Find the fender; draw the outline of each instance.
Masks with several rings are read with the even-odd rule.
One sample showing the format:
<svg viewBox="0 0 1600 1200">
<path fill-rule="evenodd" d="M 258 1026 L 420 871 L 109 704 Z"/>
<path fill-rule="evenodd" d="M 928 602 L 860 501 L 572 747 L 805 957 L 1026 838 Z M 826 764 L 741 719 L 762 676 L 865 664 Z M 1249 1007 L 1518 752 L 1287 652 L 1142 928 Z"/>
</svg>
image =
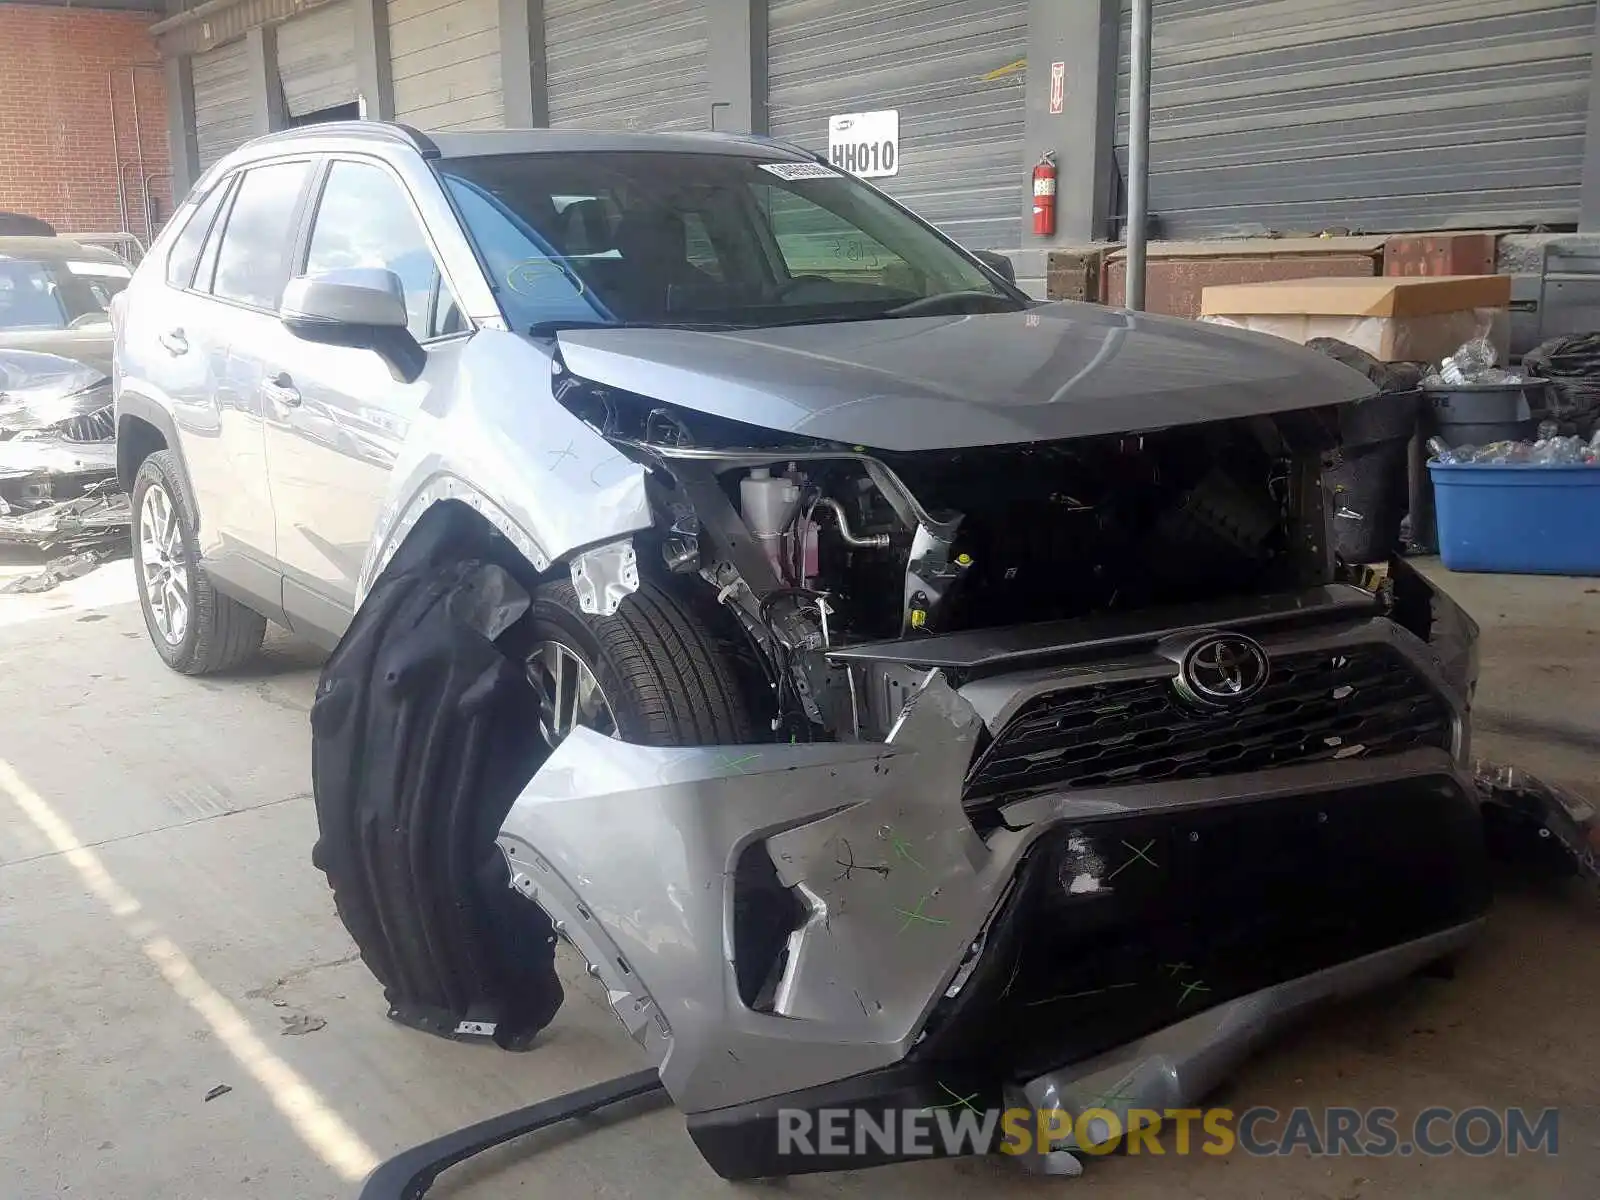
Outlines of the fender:
<svg viewBox="0 0 1600 1200">
<path fill-rule="evenodd" d="M 467 503 L 507 537 L 539 572 L 588 548 L 615 543 L 652 524 L 643 470 L 560 404 L 552 389 L 562 369 L 551 352 L 517 334 L 481 328 L 462 347 L 454 379 L 429 395 L 413 421 L 397 458 L 388 494 L 359 576 L 356 600 L 358 608 L 380 574 L 424 514 L 436 504 L 452 500 Z"/>
<path fill-rule="evenodd" d="M 158 402 L 139 392 L 123 389 L 115 399 L 115 410 L 117 434 L 120 443 L 123 417 L 132 417 L 151 425 L 161 434 L 169 451 L 178 459 L 187 481 L 188 471 L 182 443 L 173 416 Z M 118 464 L 119 481 L 125 490 L 131 493 L 133 481 L 133 471 L 125 471 L 119 449 Z M 190 487 L 191 499 L 194 505 L 197 526 L 200 520 L 199 499 Z"/>
</svg>

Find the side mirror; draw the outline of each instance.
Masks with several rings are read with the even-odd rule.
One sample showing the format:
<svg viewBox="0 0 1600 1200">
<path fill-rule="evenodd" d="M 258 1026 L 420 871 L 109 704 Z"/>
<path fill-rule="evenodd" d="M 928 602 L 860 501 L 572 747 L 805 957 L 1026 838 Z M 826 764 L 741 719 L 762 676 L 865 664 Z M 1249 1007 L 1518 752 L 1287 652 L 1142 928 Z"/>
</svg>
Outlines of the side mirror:
<svg viewBox="0 0 1600 1200">
<path fill-rule="evenodd" d="M 297 277 L 288 282 L 279 309 L 280 320 L 295 336 L 317 343 L 372 350 L 384 359 L 395 379 L 410 383 L 421 374 L 427 354 L 408 330 L 409 319 L 402 282 L 394 272 L 379 268 L 350 268 Z"/>
<path fill-rule="evenodd" d="M 1010 284 L 1015 285 L 1016 279 L 1014 263 L 1009 256 L 1000 252 L 991 250 L 976 250 L 971 252 L 974 257 Z"/>
</svg>

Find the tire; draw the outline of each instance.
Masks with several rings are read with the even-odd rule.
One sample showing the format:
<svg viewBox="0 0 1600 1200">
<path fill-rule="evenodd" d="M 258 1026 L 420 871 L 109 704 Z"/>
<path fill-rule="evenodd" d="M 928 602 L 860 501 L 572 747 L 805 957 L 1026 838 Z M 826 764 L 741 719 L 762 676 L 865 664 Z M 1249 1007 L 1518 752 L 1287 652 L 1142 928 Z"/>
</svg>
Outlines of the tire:
<svg viewBox="0 0 1600 1200">
<path fill-rule="evenodd" d="M 262 615 L 217 591 L 199 561 L 193 501 L 183 473 L 173 452 L 164 449 L 145 458 L 136 475 L 131 500 L 132 511 L 131 542 L 136 582 L 147 631 L 158 654 L 169 667 L 183 674 L 202 675 L 238 667 L 259 652 L 267 621 Z M 175 617 L 179 607 L 173 598 L 180 587 L 185 595 L 181 627 Z M 158 578 L 165 567 L 173 590 L 163 587 Z M 146 504 L 157 519 L 147 526 Z M 162 513 L 171 523 L 162 537 Z"/>
<path fill-rule="evenodd" d="M 583 613 L 571 581 L 559 578 L 536 589 L 524 624 L 528 647 L 555 640 L 573 651 L 595 676 L 615 718 L 617 733 L 622 741 L 653 746 L 693 746 L 741 744 L 756 741 L 750 701 L 739 681 L 732 649 L 710 620 L 681 596 L 651 580 L 642 580 L 636 591 L 624 597 L 615 615 L 601 616 Z"/>
</svg>

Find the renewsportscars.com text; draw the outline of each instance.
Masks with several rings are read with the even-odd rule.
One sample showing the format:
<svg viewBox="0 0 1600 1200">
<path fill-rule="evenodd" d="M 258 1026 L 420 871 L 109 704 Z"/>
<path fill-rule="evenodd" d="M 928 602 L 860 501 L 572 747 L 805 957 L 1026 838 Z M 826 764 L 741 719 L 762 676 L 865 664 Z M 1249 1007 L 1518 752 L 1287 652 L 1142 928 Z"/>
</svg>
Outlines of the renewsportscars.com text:
<svg viewBox="0 0 1600 1200">
<path fill-rule="evenodd" d="M 1274 1108 L 1130 1109 L 1124 1116 L 1107 1109 L 1091 1109 L 1075 1114 L 1059 1109 L 987 1109 L 957 1103 L 933 1109 L 874 1111 L 855 1109 L 781 1110 L 778 1115 L 779 1154 L 831 1156 L 882 1154 L 908 1157 L 992 1153 L 1019 1155 L 1069 1144 L 1083 1153 L 1224 1156 L 1239 1152 L 1256 1157 L 1286 1155 L 1372 1157 L 1405 1156 L 1558 1154 L 1559 1110 L 1428 1107 L 1405 1119 L 1395 1108 L 1297 1107 L 1284 1113 Z"/>
</svg>

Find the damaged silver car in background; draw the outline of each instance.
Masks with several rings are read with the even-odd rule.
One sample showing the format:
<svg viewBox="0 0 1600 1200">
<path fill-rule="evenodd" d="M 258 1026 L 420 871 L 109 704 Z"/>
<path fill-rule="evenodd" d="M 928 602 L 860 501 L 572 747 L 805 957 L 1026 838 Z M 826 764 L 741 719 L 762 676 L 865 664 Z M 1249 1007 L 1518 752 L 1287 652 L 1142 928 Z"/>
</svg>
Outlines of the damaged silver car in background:
<svg viewBox="0 0 1600 1200">
<path fill-rule="evenodd" d="M 131 277 L 131 268 L 107 251 L 54 237 L 0 237 L 0 543 L 22 544 L 45 550 L 93 546 L 104 551 L 122 540 L 129 517 L 127 499 L 116 482 L 111 378 L 111 305 Z"/>
<path fill-rule="evenodd" d="M 1403 561 L 1363 587 L 1332 552 L 1323 470 L 1374 389 L 1360 373 L 1284 340 L 1090 305 L 1032 303 L 992 259 L 972 256 L 880 193 L 792 146 L 738 136 L 516 131 L 432 135 L 366 122 L 259 138 L 212 167 L 139 270 L 118 342 L 120 460 L 141 521 L 136 564 L 155 648 L 178 671 L 214 670 L 251 652 L 268 615 L 335 648 L 312 710 L 318 863 L 395 1019 L 442 1035 L 527 1050 L 562 1002 L 553 943 L 570 939 L 719 1173 L 735 1178 L 868 1165 L 893 1151 L 797 1156 L 776 1136 L 779 1111 L 883 1114 L 948 1105 L 1175 1107 L 1199 1098 L 1277 1025 L 1324 1000 L 1406 975 L 1466 944 L 1490 900 L 1483 832 L 1468 755 L 1477 627 Z M 176 584 L 187 598 L 182 630 L 161 619 Z M 227 404 L 208 363 L 226 358 Z"/>
</svg>

